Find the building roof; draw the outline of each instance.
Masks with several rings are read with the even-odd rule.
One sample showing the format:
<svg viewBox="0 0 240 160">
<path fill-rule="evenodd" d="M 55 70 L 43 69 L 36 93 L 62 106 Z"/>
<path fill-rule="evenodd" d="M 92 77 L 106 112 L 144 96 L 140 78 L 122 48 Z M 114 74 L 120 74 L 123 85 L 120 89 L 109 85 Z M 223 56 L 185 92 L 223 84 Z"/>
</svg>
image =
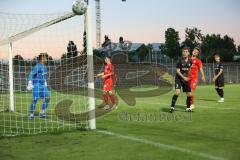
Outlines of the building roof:
<svg viewBox="0 0 240 160">
<path fill-rule="evenodd" d="M 127 51 L 125 50 L 132 52 L 130 51 L 134 51 L 136 50 L 144 44 L 145 43 L 129 43 L 131 42 L 123 44 L 117 43 L 112 42 L 111 45 L 112 46 L 108 46 L 103 48 L 103 47 L 99 49 L 100 53 L 102 51 L 111 50 L 111 52 L 123 51 Z"/>
<path fill-rule="evenodd" d="M 152 45 L 153 49 L 153 51 L 161 51 L 161 46 L 164 44 L 162 43 L 153 43 L 149 44 Z"/>
<path fill-rule="evenodd" d="M 121 51 L 127 50 L 126 49 L 131 52 L 131 51 L 135 51 L 141 47 L 141 46 L 145 44 L 143 43 L 129 43 L 131 42 L 123 44 L 117 43 L 112 42 L 111 45 L 111 47 L 108 47 L 98 49 L 101 51 L 108 50 L 110 48 L 112 49 L 112 52 Z M 160 51 L 160 47 L 164 44 L 160 43 L 151 43 L 148 45 L 152 45 L 153 49 L 153 51 Z M 130 49 L 127 49 L 128 47 Z"/>
</svg>

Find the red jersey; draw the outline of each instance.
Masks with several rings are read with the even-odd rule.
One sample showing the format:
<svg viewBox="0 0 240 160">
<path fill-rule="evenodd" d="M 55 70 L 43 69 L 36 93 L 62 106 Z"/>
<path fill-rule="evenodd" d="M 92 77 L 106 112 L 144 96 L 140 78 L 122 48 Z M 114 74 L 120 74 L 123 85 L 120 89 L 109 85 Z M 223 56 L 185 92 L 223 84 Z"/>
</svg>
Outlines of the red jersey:
<svg viewBox="0 0 240 160">
<path fill-rule="evenodd" d="M 201 67 L 202 69 L 202 61 L 198 58 L 194 57 L 191 57 L 191 62 L 190 75 L 190 79 L 198 79 L 198 72 Z"/>
<path fill-rule="evenodd" d="M 109 76 L 106 77 L 104 81 L 106 83 L 110 83 L 114 85 L 115 85 L 116 81 L 116 77 L 114 69 L 114 66 L 110 63 L 105 65 L 104 74 L 105 75 L 109 74 L 113 72 L 113 75 Z"/>
</svg>

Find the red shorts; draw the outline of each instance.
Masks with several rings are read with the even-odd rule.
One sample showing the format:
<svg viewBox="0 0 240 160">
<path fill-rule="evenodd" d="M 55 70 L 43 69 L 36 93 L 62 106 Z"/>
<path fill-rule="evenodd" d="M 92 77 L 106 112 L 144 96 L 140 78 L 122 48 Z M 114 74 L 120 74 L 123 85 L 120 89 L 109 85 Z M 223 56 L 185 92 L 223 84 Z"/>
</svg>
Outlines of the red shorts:
<svg viewBox="0 0 240 160">
<path fill-rule="evenodd" d="M 198 82 L 198 79 L 196 78 L 191 78 L 189 82 L 190 87 L 192 91 L 196 90 Z"/>
<path fill-rule="evenodd" d="M 107 92 L 108 91 L 112 91 L 113 89 L 113 82 L 111 81 L 105 81 L 103 87 L 103 91 Z"/>
</svg>

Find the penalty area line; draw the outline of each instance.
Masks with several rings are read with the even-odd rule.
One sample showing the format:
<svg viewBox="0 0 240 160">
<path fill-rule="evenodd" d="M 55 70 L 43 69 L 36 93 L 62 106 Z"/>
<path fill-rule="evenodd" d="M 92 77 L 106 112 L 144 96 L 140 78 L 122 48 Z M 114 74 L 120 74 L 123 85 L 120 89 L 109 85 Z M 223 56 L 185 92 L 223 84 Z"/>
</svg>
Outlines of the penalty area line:
<svg viewBox="0 0 240 160">
<path fill-rule="evenodd" d="M 165 149 L 178 151 L 184 153 L 191 154 L 196 156 L 213 160 L 227 160 L 227 159 L 220 157 L 219 157 L 204 153 L 193 151 L 189 149 L 175 146 L 174 145 L 170 145 L 157 142 L 155 142 L 141 138 L 133 137 L 125 135 L 123 135 L 116 133 L 108 131 L 100 130 L 95 130 L 98 132 L 103 134 L 117 137 L 122 139 L 126 139 L 132 141 L 142 143 L 153 146 L 158 148 L 162 148 Z"/>
</svg>

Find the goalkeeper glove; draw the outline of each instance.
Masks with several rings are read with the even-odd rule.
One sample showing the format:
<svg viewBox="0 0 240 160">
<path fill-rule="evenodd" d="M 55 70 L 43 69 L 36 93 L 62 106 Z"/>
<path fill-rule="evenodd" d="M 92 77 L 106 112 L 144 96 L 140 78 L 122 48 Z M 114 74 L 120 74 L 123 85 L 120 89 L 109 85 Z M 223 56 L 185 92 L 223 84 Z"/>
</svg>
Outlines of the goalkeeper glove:
<svg viewBox="0 0 240 160">
<path fill-rule="evenodd" d="M 47 82 L 45 81 L 44 85 L 47 86 Z"/>
<path fill-rule="evenodd" d="M 33 89 L 33 86 L 32 81 L 28 81 L 27 90 L 29 90 L 29 91 Z"/>
</svg>

